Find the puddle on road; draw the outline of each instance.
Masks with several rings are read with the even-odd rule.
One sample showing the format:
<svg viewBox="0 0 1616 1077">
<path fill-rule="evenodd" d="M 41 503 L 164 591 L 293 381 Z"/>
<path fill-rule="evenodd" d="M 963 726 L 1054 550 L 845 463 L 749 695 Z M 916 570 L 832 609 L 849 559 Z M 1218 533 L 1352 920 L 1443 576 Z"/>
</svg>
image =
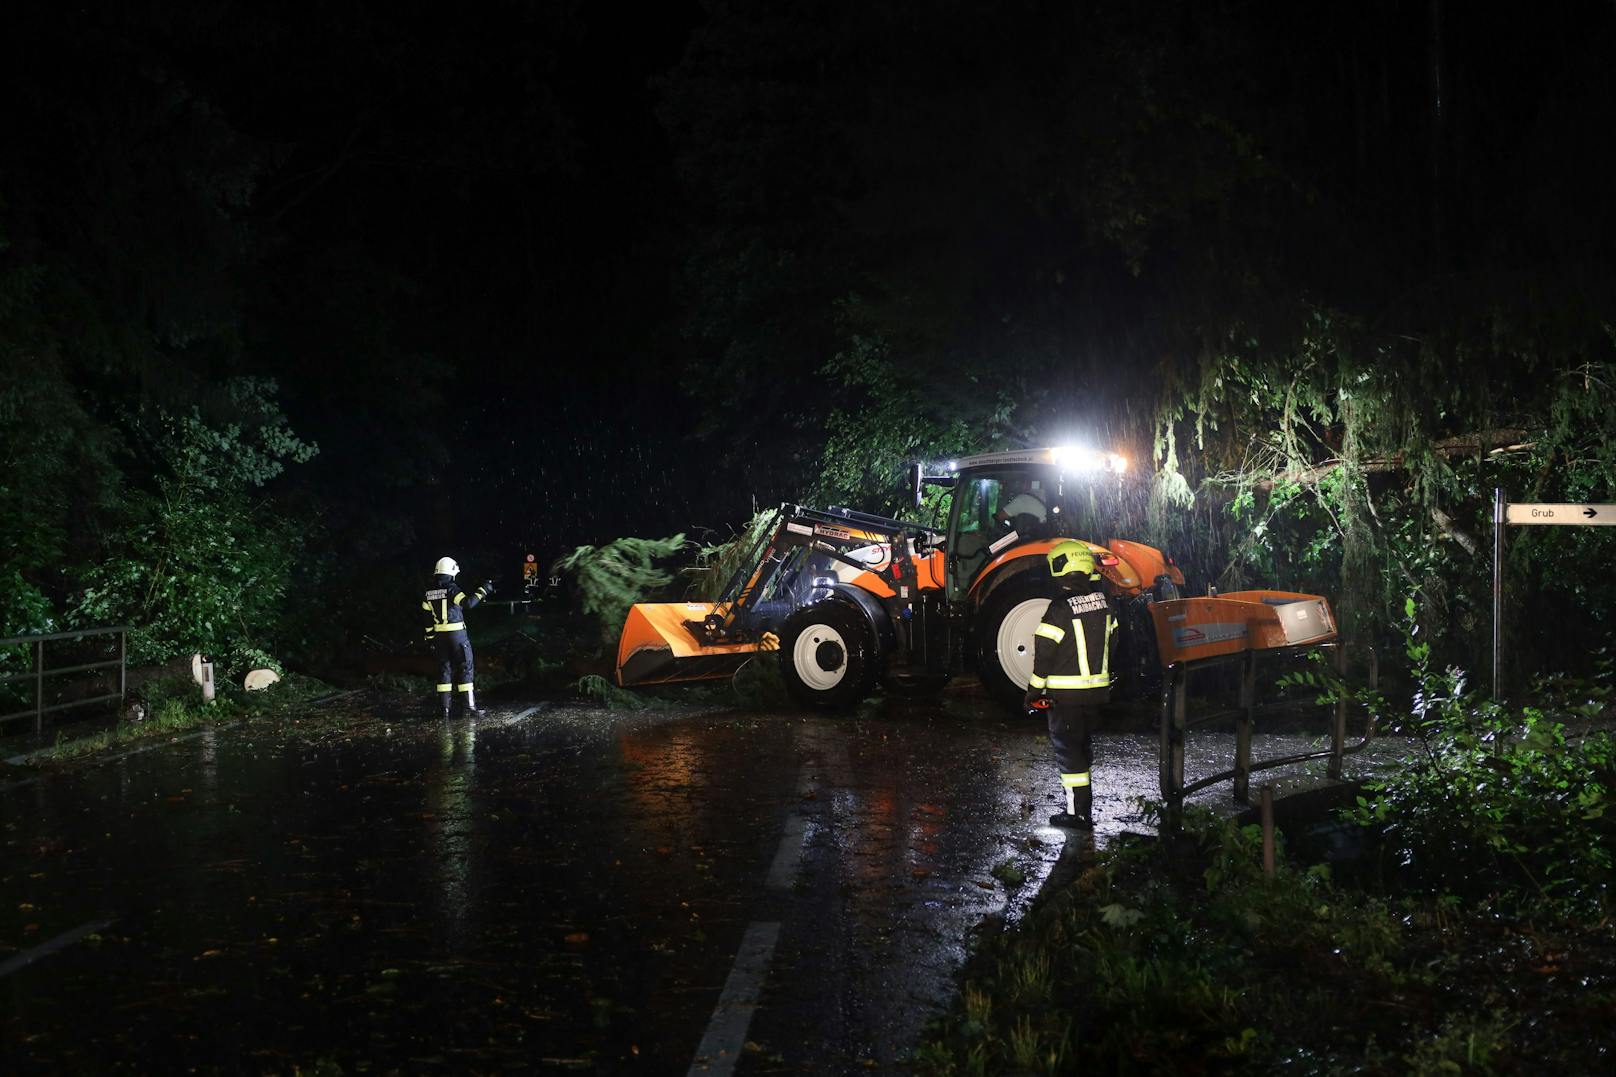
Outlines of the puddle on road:
<svg viewBox="0 0 1616 1077">
<path fill-rule="evenodd" d="M 513 724 L 514 708 L 474 724 L 399 719 L 388 734 L 322 744 L 268 743 L 226 731 L 0 793 L 4 861 L 0 880 L 0 961 L 93 920 L 114 924 L 6 978 L 3 1035 L 25 1069 L 202 1068 L 285 1070 L 335 1064 L 347 1070 L 506 1068 L 678 1071 L 688 1065 L 747 923 L 768 915 L 784 924 L 774 969 L 751 1032 L 755 1068 L 800 1073 L 890 1064 L 948 998 L 971 935 L 986 916 L 1019 916 L 1060 853 L 1064 835 L 1039 824 L 1058 804 L 1048 746 L 1038 731 L 952 700 L 945 709 L 879 705 L 850 718 L 680 711 L 628 714 L 559 706 Z M 1155 794 L 1155 736 L 1102 733 L 1096 765 L 1102 843 L 1137 817 L 1127 797 Z M 795 883 L 780 893 L 764 885 L 787 819 L 805 820 Z M 1009 891 L 993 870 L 1008 862 L 1027 880 Z"/>
</svg>

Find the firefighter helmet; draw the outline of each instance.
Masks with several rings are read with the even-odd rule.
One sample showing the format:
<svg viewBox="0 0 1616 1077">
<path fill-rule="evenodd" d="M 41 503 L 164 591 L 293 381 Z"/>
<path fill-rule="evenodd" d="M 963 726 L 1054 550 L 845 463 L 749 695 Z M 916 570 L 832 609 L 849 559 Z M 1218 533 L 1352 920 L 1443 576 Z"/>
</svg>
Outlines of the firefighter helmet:
<svg viewBox="0 0 1616 1077">
<path fill-rule="evenodd" d="M 1048 551 L 1047 556 L 1051 576 L 1057 578 L 1077 574 L 1081 574 L 1091 581 L 1096 581 L 1100 578 L 1093 553 L 1086 545 L 1075 540 L 1065 540 L 1058 543 Z"/>
<path fill-rule="evenodd" d="M 439 559 L 434 566 L 434 574 L 441 575 L 457 576 L 460 570 L 460 568 L 454 559 L 446 556 Z"/>
</svg>

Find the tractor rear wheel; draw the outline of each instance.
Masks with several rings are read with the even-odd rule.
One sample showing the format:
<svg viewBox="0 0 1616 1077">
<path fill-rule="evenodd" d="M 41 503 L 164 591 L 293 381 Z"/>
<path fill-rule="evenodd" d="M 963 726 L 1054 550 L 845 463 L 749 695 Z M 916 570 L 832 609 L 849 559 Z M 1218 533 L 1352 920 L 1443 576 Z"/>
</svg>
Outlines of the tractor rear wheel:
<svg viewBox="0 0 1616 1077">
<path fill-rule="evenodd" d="M 877 639 L 865 616 L 840 601 L 828 601 L 796 611 L 785 620 L 779 632 L 781 673 L 789 692 L 799 702 L 822 710 L 844 710 L 855 705 L 870 693 L 881 667 Z"/>
<path fill-rule="evenodd" d="M 1057 593 L 1052 582 L 1040 576 L 1007 582 L 994 591 L 980 611 L 974 628 L 979 676 L 982 684 L 995 699 L 1009 709 L 1019 713 L 1033 667 L 1035 630 L 1041 621 L 1049 600 Z"/>
</svg>

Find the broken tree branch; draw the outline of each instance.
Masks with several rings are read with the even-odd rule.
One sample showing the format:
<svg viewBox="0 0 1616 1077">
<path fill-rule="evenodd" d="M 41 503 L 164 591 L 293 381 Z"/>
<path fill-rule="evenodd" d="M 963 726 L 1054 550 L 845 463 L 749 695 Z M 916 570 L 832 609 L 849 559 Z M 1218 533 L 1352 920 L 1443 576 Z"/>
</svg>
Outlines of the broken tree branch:
<svg viewBox="0 0 1616 1077">
<path fill-rule="evenodd" d="M 1528 432 L 1520 429 L 1498 429 L 1443 439 L 1433 443 L 1432 451 L 1448 458 L 1479 453 L 1493 454 L 1531 449 L 1536 442 L 1525 441 Z M 1254 484 L 1256 488 L 1269 491 L 1278 483 L 1293 483 L 1301 485 L 1314 485 L 1342 465 L 1341 459 L 1331 459 L 1309 467 L 1284 472 Z M 1406 456 L 1403 452 L 1363 460 L 1359 465 L 1361 472 L 1374 473 L 1402 470 L 1406 465 Z"/>
</svg>

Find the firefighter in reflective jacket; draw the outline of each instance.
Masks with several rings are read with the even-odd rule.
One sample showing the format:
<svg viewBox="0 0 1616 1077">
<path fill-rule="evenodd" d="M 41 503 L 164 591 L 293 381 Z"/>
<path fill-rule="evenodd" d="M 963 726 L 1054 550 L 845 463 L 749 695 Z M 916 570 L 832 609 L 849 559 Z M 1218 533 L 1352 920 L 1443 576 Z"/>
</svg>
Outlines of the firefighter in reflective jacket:
<svg viewBox="0 0 1616 1077">
<path fill-rule="evenodd" d="M 1034 667 L 1027 694 L 1029 713 L 1046 713 L 1049 736 L 1056 756 L 1066 808 L 1049 819 L 1052 826 L 1092 828 L 1091 739 L 1099 707 L 1110 699 L 1109 654 L 1117 621 L 1102 590 L 1094 556 L 1084 544 L 1069 539 L 1054 546 L 1047 555 L 1051 574 L 1063 593 L 1050 600 L 1035 634 Z"/>
<path fill-rule="evenodd" d="M 427 643 L 434 648 L 440 664 L 437 692 L 443 717 L 452 715 L 454 698 L 462 699 L 462 712 L 469 717 L 481 714 L 475 703 L 473 657 L 463 612 L 472 608 L 495 592 L 492 581 L 487 581 L 469 595 L 457 586 L 455 579 L 461 569 L 452 558 L 442 557 L 435 564 L 433 584 L 425 593 L 422 605 Z"/>
</svg>

